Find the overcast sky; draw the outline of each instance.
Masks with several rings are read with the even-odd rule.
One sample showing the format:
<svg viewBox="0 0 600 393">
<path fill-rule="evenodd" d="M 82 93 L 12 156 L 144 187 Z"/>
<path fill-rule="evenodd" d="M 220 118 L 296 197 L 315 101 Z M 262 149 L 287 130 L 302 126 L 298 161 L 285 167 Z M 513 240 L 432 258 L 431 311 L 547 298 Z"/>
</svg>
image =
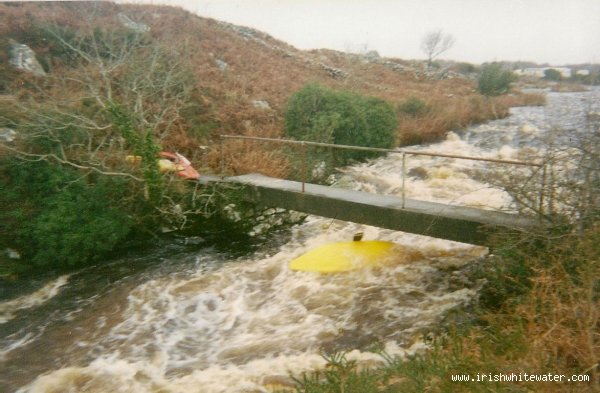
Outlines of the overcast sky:
<svg viewBox="0 0 600 393">
<path fill-rule="evenodd" d="M 427 32 L 439 29 L 455 37 L 455 45 L 440 58 L 479 63 L 497 60 L 520 60 L 557 65 L 591 62 L 600 63 L 600 0 L 153 0 L 154 3 L 177 4 L 200 15 L 255 28 L 265 32 L 300 49 L 326 48 L 347 51 L 377 50 L 382 56 L 406 59 L 424 59 L 424 53 L 420 48 L 421 40 Z"/>
</svg>

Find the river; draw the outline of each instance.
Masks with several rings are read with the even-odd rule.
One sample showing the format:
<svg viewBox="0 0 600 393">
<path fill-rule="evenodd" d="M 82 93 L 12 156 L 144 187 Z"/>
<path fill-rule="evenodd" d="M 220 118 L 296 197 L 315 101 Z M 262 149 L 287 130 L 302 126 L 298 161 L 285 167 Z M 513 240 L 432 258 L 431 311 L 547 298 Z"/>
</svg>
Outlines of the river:
<svg viewBox="0 0 600 393">
<path fill-rule="evenodd" d="M 468 306 L 477 294 L 477 283 L 468 282 L 460 270 L 486 256 L 486 248 L 311 216 L 304 223 L 273 235 L 273 242 L 241 257 L 217 250 L 199 238 L 171 238 L 149 250 L 138 250 L 108 263 L 56 278 L 29 294 L 0 303 L 0 391 L 7 392 L 266 392 L 268 384 L 287 384 L 290 371 L 298 373 L 324 366 L 321 351 L 352 350 L 347 356 L 367 364 L 376 364 L 383 359 L 373 351 L 375 344 L 391 355 L 403 355 L 423 348 L 422 331 L 438 323 L 446 311 L 458 306 Z M 450 133 L 445 141 L 417 148 L 427 151 L 485 157 L 516 159 L 543 147 L 541 139 L 557 126 L 567 130 L 583 130 L 587 112 L 599 112 L 600 89 L 579 93 L 547 93 L 547 106 L 512 108 L 510 117 Z M 407 197 L 508 211 L 515 209 L 510 195 L 471 176 L 474 170 L 488 170 L 486 164 L 447 159 L 412 156 L 408 162 Z M 288 270 L 288 261 L 322 244 L 349 239 L 360 230 L 366 239 L 390 240 L 398 244 L 394 260 L 384 266 L 341 274 L 322 275 Z M 397 195 L 401 191 L 400 155 L 391 155 L 344 169 L 334 178 L 338 186 Z"/>
</svg>

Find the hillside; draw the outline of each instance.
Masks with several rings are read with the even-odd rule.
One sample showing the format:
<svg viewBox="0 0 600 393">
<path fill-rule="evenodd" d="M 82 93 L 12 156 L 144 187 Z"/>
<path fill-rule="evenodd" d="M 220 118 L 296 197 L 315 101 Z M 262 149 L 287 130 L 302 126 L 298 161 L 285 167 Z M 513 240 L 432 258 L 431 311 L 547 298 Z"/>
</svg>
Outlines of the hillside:
<svg viewBox="0 0 600 393">
<path fill-rule="evenodd" d="M 1 92 L 5 97 L 23 95 L 25 89 L 49 83 L 39 79 L 53 80 L 69 77 L 83 70 L 82 65 L 71 60 L 62 46 L 46 33 L 49 27 L 58 26 L 70 36 L 83 36 L 99 29 L 118 31 L 136 31 L 137 25 L 155 43 L 169 48 L 172 63 L 181 65 L 189 71 L 188 92 L 174 131 L 161 140 L 163 147 L 185 152 L 194 160 L 199 158 L 196 148 L 200 145 L 210 145 L 218 134 L 239 134 L 278 137 L 283 135 L 285 106 L 291 94 L 307 83 L 314 82 L 336 89 L 344 89 L 365 95 L 379 97 L 397 106 L 413 96 L 425 102 L 430 111 L 419 118 L 399 112 L 398 142 L 404 144 L 432 140 L 440 137 L 448 130 L 506 114 L 506 97 L 490 101 L 476 93 L 473 81 L 454 73 L 450 79 L 440 80 L 429 78 L 420 70 L 401 60 L 379 58 L 375 53 L 362 56 L 326 50 L 302 51 L 256 30 L 200 17 L 178 8 L 146 5 L 118 5 L 110 3 L 80 3 L 54 2 L 49 3 L 0 3 L 0 42 L 3 78 L 0 82 Z M 31 73 L 16 70 L 8 64 L 11 43 L 26 44 L 31 48 L 46 71 L 46 77 L 32 77 Z M 270 170 L 259 150 L 251 149 L 252 156 L 239 160 L 235 170 Z M 210 154 L 202 159 L 210 166 L 216 166 L 216 158 Z"/>
<path fill-rule="evenodd" d="M 32 3 L 0 3 L 0 183 L 0 249 L 10 250 L 11 260 L 0 258 L 0 277 L 23 271 L 67 270 L 104 259 L 134 241 L 143 242 L 166 231 L 184 231 L 208 237 L 236 233 L 245 240 L 253 225 L 251 214 L 228 214 L 227 207 L 244 205 L 233 191 L 198 190 L 155 165 L 161 151 L 176 151 L 187 156 L 200 173 L 216 172 L 224 161 L 228 173 L 258 172 L 273 176 L 289 176 L 299 172 L 300 163 L 283 149 L 243 142 L 218 143 L 220 133 L 285 138 L 285 115 L 291 96 L 310 83 L 340 96 L 347 112 L 336 112 L 329 118 L 306 115 L 309 123 L 314 120 L 328 132 L 335 123 L 342 134 L 363 136 L 369 134 L 356 126 L 388 124 L 386 143 L 409 144 L 440 139 L 449 130 L 508 114 L 508 106 L 533 97 L 518 93 L 488 98 L 477 93 L 474 79 L 442 68 L 426 74 L 420 65 L 396 59 L 384 59 L 373 53 L 354 55 L 326 50 L 300 51 L 259 31 L 200 17 L 178 8 L 148 5 L 118 5 L 108 2 L 40 2 Z M 363 108 L 372 103 L 379 105 L 369 115 Z M 311 153 L 319 165 L 320 153 Z M 303 136 L 304 124 L 296 135 Z"/>
</svg>

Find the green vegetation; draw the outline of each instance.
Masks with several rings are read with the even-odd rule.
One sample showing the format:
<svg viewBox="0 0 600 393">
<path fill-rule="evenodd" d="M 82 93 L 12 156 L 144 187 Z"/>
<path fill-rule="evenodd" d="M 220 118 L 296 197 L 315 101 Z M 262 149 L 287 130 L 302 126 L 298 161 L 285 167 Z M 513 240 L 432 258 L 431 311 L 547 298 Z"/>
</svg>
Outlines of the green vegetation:
<svg viewBox="0 0 600 393">
<path fill-rule="evenodd" d="M 96 29 L 88 34 L 61 27 L 33 25 L 37 37 L 42 30 L 49 38 L 53 63 L 57 58 L 68 61 L 71 68 L 83 61 L 87 64 L 87 72 L 77 74 L 77 78 L 53 77 L 45 81 L 32 79 L 23 88 L 29 95 L 27 99 L 14 98 L 7 100 L 0 114 L 1 124 L 18 130 L 18 140 L 3 147 L 0 170 L 3 186 L 0 232 L 0 245 L 19 249 L 23 259 L 3 268 L 9 272 L 33 272 L 42 267 L 46 270 L 63 270 L 85 265 L 105 257 L 131 237 L 168 220 L 164 213 L 180 198 L 175 191 L 169 196 L 156 164 L 157 155 L 160 150 L 159 137 L 152 129 L 156 123 L 142 117 L 143 106 L 152 104 L 157 91 L 149 91 L 140 79 L 131 81 L 138 71 L 136 59 L 144 50 L 129 32 Z M 149 79 L 158 75 L 176 77 L 175 73 L 163 73 L 158 57 L 152 68 L 144 70 L 144 78 Z M 138 84 L 138 102 L 133 105 L 126 95 L 130 90 L 129 82 Z M 140 168 L 126 164 L 124 158 L 127 153 L 142 157 Z M 96 73 L 103 75 L 99 80 Z"/>
<path fill-rule="evenodd" d="M 468 75 L 477 72 L 477 67 L 473 64 L 465 62 L 461 62 L 455 65 L 455 67 L 456 71 L 462 74 Z"/>
<path fill-rule="evenodd" d="M 552 68 L 544 70 L 544 79 L 554 81 L 561 81 L 562 79 L 562 75 L 558 70 Z"/>
<path fill-rule="evenodd" d="M 397 122 L 393 107 L 382 100 L 341 91 L 334 91 L 315 84 L 309 84 L 293 94 L 288 104 L 285 116 L 286 130 L 287 135 L 295 139 L 338 144 L 370 147 L 389 148 L 394 147 Z M 346 159 L 361 159 L 374 156 L 371 152 L 345 152 L 339 155 Z"/>
<path fill-rule="evenodd" d="M 325 370 L 315 372 L 311 374 L 304 374 L 298 378 L 294 378 L 298 386 L 298 392 L 305 393 L 319 393 L 323 392 L 332 393 L 372 393 L 381 392 L 378 387 L 379 381 L 382 375 L 376 371 L 366 369 L 358 371 L 357 366 L 357 362 L 353 360 L 348 360 L 344 352 L 340 352 L 330 355 L 323 354 L 323 358 L 327 361 L 327 366 Z"/>
<path fill-rule="evenodd" d="M 0 180 L 3 191 L 0 196 L 0 249 L 9 248 L 20 251 L 21 259 L 10 261 L 0 258 L 0 277 L 72 269 L 102 260 L 132 240 L 156 237 L 163 229 L 184 230 L 194 227 L 198 234 L 216 228 L 226 228 L 232 238 L 245 239 L 253 222 L 249 216 L 243 223 L 233 214 L 215 213 L 227 205 L 232 210 L 249 211 L 230 190 L 205 189 L 200 192 L 176 180 L 172 174 L 160 174 L 157 161 L 170 135 L 175 134 L 187 124 L 183 114 L 194 78 L 185 65 L 175 60 L 187 48 L 163 45 L 160 41 L 151 42 L 148 34 L 111 26 L 80 31 L 71 28 L 49 24 L 41 25 L 30 20 L 33 44 L 41 42 L 42 31 L 48 38 L 48 63 L 64 65 L 62 73 L 38 79 L 29 78 L 24 85 L 1 84 L 10 93 L 0 109 L 0 126 L 17 130 L 17 140 L 0 145 Z M 129 163 L 126 156 L 140 157 Z"/>
<path fill-rule="evenodd" d="M 378 368 L 359 371 L 359 365 L 346 359 L 342 354 L 327 356 L 328 365 L 325 370 L 296 378 L 298 392 L 322 393 L 339 392 L 487 392 L 491 391 L 524 392 L 534 391 L 595 392 L 600 388 L 600 340 L 598 336 L 600 299 L 600 233 L 597 223 L 580 234 L 564 235 L 558 238 L 520 239 L 521 243 L 511 242 L 499 250 L 501 255 L 489 260 L 478 270 L 470 274 L 485 281 L 481 300 L 468 317 L 459 315 L 468 311 L 458 311 L 458 315 L 448 320 L 446 330 L 425 335 L 430 350 L 403 358 L 390 357 L 384 354 L 385 364 Z M 586 382 L 516 382 L 494 381 L 464 382 L 452 381 L 452 375 L 489 376 L 511 373 L 581 375 L 590 379 Z M 528 265 L 523 269 L 523 261 Z"/>
<path fill-rule="evenodd" d="M 510 83 L 517 79 L 511 71 L 506 69 L 499 63 L 492 63 L 483 66 L 478 81 L 478 91 L 482 94 L 488 96 L 496 96 L 504 94 L 508 92 L 510 87 Z"/>
<path fill-rule="evenodd" d="M 148 192 L 149 198 L 155 203 L 159 203 L 163 190 L 163 179 L 156 164 L 156 160 L 161 149 L 157 142 L 152 132 L 145 130 L 141 132 L 136 131 L 132 117 L 125 109 L 116 103 L 110 102 L 106 109 L 110 116 L 115 127 L 128 144 L 131 151 L 135 156 L 141 157 L 141 163 L 143 170 L 144 179 Z"/>
<path fill-rule="evenodd" d="M 293 216 L 267 217 L 244 200 L 239 190 L 225 186 L 215 186 L 197 190 L 160 173 L 156 183 L 152 186 L 152 179 L 141 183 L 122 176 L 105 176 L 45 161 L 33 161 L 9 159 L 0 160 L 0 171 L 4 192 L 0 194 L 0 238 L 2 246 L 19 250 L 22 259 L 11 261 L 0 261 L 0 278 L 17 274 L 25 276 L 42 272 L 68 270 L 104 260 L 130 243 L 153 239 L 165 228 L 207 237 L 218 249 L 222 245 L 229 253 L 237 253 L 265 240 L 263 233 L 251 234 L 252 227 L 262 223 L 265 230 L 291 224 Z"/>
<path fill-rule="evenodd" d="M 429 106 L 422 100 L 415 96 L 411 96 L 398 106 L 398 110 L 402 113 L 411 117 L 417 117 L 422 116 L 426 114 L 431 110 Z"/>
<path fill-rule="evenodd" d="M 130 233 L 133 223 L 131 217 L 118 205 L 113 203 L 126 194 L 126 184 L 122 179 L 101 177 L 96 178 L 83 176 L 76 170 L 54 165 L 44 161 L 17 161 L 8 159 L 0 162 L 0 170 L 3 175 L 5 190 L 0 197 L 0 202 L 5 208 L 0 211 L 0 232 L 3 237 L 3 241 L 20 250 L 24 259 L 30 262 L 32 266 L 19 264 L 14 266 L 17 270 L 45 267 L 64 269 L 79 266 L 84 262 L 95 261 L 105 256 Z"/>
</svg>

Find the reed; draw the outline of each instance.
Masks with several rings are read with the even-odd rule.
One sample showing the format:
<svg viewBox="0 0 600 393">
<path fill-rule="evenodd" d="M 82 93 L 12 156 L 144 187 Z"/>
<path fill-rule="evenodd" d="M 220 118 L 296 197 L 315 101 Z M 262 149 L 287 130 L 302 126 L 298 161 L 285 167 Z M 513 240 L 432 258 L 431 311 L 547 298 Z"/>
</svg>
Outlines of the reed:
<svg viewBox="0 0 600 393">
<path fill-rule="evenodd" d="M 448 391 L 473 392 L 505 391 L 516 392 L 542 391 L 547 392 L 597 392 L 600 387 L 600 290 L 598 285 L 600 274 L 600 231 L 597 223 L 581 234 L 549 239 L 541 246 L 539 241 L 526 241 L 509 252 L 504 252 L 501 260 L 490 260 L 481 273 L 487 280 L 486 287 L 495 287 L 494 293 L 508 295 L 497 297 L 498 303 L 481 304 L 474 310 L 458 311 L 448 317 L 447 327 L 424 335 L 430 350 L 404 358 L 384 356 L 386 365 L 357 373 L 359 365 L 329 361 L 327 372 L 362 378 L 354 384 L 363 384 L 364 391 L 390 392 L 444 392 Z M 475 378 L 523 373 L 541 375 L 583 375 L 590 379 L 586 382 L 512 382 L 488 380 L 465 382 L 452 381 L 452 375 L 470 375 Z M 297 391 L 316 393 L 338 391 L 345 387 L 339 383 L 332 387 L 331 381 L 341 381 L 340 376 L 329 376 L 326 381 L 315 379 L 316 374 L 297 379 Z M 497 269 L 497 263 L 520 266 L 523 258 L 531 269 Z M 503 287 L 507 288 L 507 281 L 526 283 L 508 290 L 498 291 Z"/>
</svg>

